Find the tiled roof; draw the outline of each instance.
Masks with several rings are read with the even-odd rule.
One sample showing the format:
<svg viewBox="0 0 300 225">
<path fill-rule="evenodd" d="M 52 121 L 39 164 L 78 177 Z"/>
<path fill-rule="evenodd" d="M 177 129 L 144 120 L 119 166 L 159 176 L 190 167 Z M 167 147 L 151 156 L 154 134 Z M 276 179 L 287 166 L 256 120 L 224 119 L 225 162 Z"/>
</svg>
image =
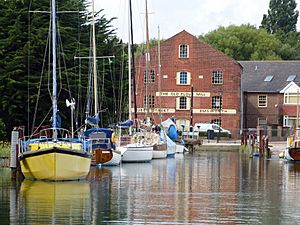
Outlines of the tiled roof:
<svg viewBox="0 0 300 225">
<path fill-rule="evenodd" d="M 239 62 L 243 68 L 242 79 L 242 90 L 248 92 L 253 92 L 274 93 L 279 92 L 291 81 L 287 81 L 288 77 L 292 75 L 296 75 L 295 79 L 293 80 L 296 84 L 300 85 L 300 61 L 239 61 Z M 270 81 L 264 81 L 267 76 L 273 76 Z"/>
</svg>

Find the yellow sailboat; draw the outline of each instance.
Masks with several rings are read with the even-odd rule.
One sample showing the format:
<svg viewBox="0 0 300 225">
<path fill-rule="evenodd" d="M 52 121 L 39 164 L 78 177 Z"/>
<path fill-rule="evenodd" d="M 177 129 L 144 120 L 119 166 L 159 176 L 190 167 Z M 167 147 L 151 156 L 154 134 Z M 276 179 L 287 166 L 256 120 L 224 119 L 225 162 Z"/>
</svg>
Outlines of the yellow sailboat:
<svg viewBox="0 0 300 225">
<path fill-rule="evenodd" d="M 20 141 L 19 158 L 22 174 L 28 179 L 36 179 L 57 181 L 60 180 L 72 180 L 85 178 L 90 170 L 91 154 L 84 150 L 84 145 L 83 140 L 73 138 L 73 133 L 59 127 L 60 119 L 58 114 L 57 103 L 56 62 L 56 7 L 55 0 L 51 0 L 52 8 L 51 14 L 52 24 L 52 75 L 53 79 L 52 102 L 53 115 L 52 116 L 52 128 L 41 130 L 38 138 L 34 139 L 30 138 L 26 140 L 24 139 Z M 71 104 L 68 102 L 71 107 L 72 113 L 75 106 L 73 102 Z"/>
</svg>

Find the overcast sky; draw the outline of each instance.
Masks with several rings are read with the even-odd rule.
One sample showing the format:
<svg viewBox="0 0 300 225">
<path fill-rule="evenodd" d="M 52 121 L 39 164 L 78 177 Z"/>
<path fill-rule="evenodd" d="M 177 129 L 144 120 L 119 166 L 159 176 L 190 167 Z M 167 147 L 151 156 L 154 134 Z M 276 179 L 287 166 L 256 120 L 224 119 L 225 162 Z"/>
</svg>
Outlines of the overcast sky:
<svg viewBox="0 0 300 225">
<path fill-rule="evenodd" d="M 216 29 L 220 26 L 239 25 L 249 23 L 257 27 L 261 24 L 263 14 L 266 14 L 269 7 L 269 0 L 148 0 L 149 24 L 149 30 L 150 38 L 157 38 L 158 34 L 157 27 L 160 26 L 160 37 L 166 39 L 174 35 L 183 30 L 187 31 L 194 35 L 200 35 Z M 118 17 L 112 24 L 117 30 L 117 35 L 126 42 L 128 41 L 128 0 L 95 0 L 95 10 L 103 8 L 106 18 Z M 145 41 L 145 0 L 132 0 L 134 39 L 134 43 L 140 43 Z M 297 4 L 297 11 L 300 7 L 300 0 L 296 0 Z"/>
</svg>

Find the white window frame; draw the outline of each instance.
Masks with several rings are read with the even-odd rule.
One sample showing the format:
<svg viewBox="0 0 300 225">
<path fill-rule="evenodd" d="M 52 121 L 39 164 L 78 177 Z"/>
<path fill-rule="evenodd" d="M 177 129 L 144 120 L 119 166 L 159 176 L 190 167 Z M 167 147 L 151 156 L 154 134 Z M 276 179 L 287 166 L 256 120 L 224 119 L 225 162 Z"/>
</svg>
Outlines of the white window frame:
<svg viewBox="0 0 300 225">
<path fill-rule="evenodd" d="M 223 71 L 221 70 L 216 70 L 212 72 L 212 84 L 223 84 Z"/>
<path fill-rule="evenodd" d="M 297 98 L 298 98 L 299 103 L 300 101 L 300 93 L 298 97 L 297 97 L 297 93 L 284 93 L 284 104 L 289 105 L 297 105 Z M 294 101 L 291 101 L 292 98 Z"/>
<path fill-rule="evenodd" d="M 283 118 L 283 127 L 292 127 L 296 125 L 297 118 L 296 116 L 292 116 L 284 115 Z"/>
<path fill-rule="evenodd" d="M 211 108 L 214 109 L 220 109 L 218 110 L 222 109 L 222 96 L 216 95 L 218 96 L 212 96 Z"/>
<path fill-rule="evenodd" d="M 176 84 L 179 85 L 190 85 L 191 83 L 191 73 L 186 71 L 179 71 L 181 72 L 177 72 L 176 75 Z M 182 74 L 186 74 L 187 78 L 186 80 L 188 81 L 185 83 L 181 83 L 182 79 L 181 80 L 181 75 L 184 75 Z"/>
<path fill-rule="evenodd" d="M 178 57 L 182 59 L 189 58 L 189 45 L 185 44 L 181 44 L 180 46 L 179 44 L 179 52 Z"/>
<path fill-rule="evenodd" d="M 191 99 L 188 97 L 180 96 L 182 97 L 177 97 L 176 100 L 176 110 L 190 110 L 190 103 Z M 182 103 L 181 100 L 182 100 L 185 99 L 186 103 L 185 108 L 182 107 Z"/>
<path fill-rule="evenodd" d="M 258 98 L 258 107 L 261 108 L 266 108 L 267 106 L 267 95 L 259 95 Z M 264 99 L 261 98 L 266 98 Z"/>
</svg>

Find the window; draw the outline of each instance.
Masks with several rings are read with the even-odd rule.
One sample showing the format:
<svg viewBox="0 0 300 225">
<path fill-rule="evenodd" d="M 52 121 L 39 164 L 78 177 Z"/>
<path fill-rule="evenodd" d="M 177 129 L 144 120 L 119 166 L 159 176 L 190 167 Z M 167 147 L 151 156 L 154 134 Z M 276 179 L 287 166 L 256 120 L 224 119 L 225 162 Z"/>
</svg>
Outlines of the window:
<svg viewBox="0 0 300 225">
<path fill-rule="evenodd" d="M 263 80 L 266 82 L 271 82 L 273 78 L 273 75 L 270 75 L 266 76 L 267 77 Z"/>
<path fill-rule="evenodd" d="M 155 106 L 154 102 L 155 100 L 154 96 L 150 95 L 149 95 L 147 99 L 147 96 L 144 96 L 144 108 L 148 108 L 148 107 L 152 109 L 154 109 L 154 104 Z"/>
<path fill-rule="evenodd" d="M 180 97 L 179 104 L 179 109 L 187 109 L 187 98 L 185 97 Z"/>
<path fill-rule="evenodd" d="M 180 84 L 187 84 L 187 72 L 180 72 Z"/>
<path fill-rule="evenodd" d="M 180 97 L 176 98 L 176 109 L 179 110 L 189 110 L 190 108 L 190 98 L 186 97 Z"/>
<path fill-rule="evenodd" d="M 267 119 L 263 117 L 259 117 L 261 118 L 258 118 L 258 126 L 263 127 L 267 126 Z"/>
<path fill-rule="evenodd" d="M 296 77 L 296 75 L 289 75 L 289 76 L 286 81 L 291 82 L 289 81 L 294 81 Z"/>
<path fill-rule="evenodd" d="M 210 122 L 213 124 L 216 124 L 220 126 L 221 128 L 221 120 L 219 119 L 214 119 Z"/>
<path fill-rule="evenodd" d="M 189 58 L 189 46 L 185 44 L 181 45 L 179 47 L 179 58 Z"/>
<path fill-rule="evenodd" d="M 154 70 L 150 70 L 149 75 L 148 73 L 149 82 L 150 82 L 154 83 L 155 81 L 155 71 Z M 144 83 L 147 83 L 147 74 L 145 69 L 144 72 Z"/>
<path fill-rule="evenodd" d="M 213 96 L 212 99 L 212 109 L 222 109 L 222 96 Z"/>
<path fill-rule="evenodd" d="M 283 116 L 283 127 L 291 127 L 296 126 L 297 117 L 296 119 L 296 117 L 288 116 Z"/>
<path fill-rule="evenodd" d="M 297 104 L 297 98 L 299 103 L 300 101 L 300 93 L 298 97 L 297 94 L 298 93 L 284 93 L 284 104 L 288 104 L 295 105 Z"/>
<path fill-rule="evenodd" d="M 191 74 L 190 72 L 182 71 L 181 72 L 177 72 L 176 83 L 178 85 L 190 85 L 191 81 L 190 82 L 191 78 Z"/>
<path fill-rule="evenodd" d="M 212 76 L 212 83 L 215 84 L 223 84 L 223 72 L 221 71 L 213 71 Z"/>
<path fill-rule="evenodd" d="M 267 96 L 263 95 L 264 96 L 258 96 L 258 107 L 267 107 Z"/>
</svg>

